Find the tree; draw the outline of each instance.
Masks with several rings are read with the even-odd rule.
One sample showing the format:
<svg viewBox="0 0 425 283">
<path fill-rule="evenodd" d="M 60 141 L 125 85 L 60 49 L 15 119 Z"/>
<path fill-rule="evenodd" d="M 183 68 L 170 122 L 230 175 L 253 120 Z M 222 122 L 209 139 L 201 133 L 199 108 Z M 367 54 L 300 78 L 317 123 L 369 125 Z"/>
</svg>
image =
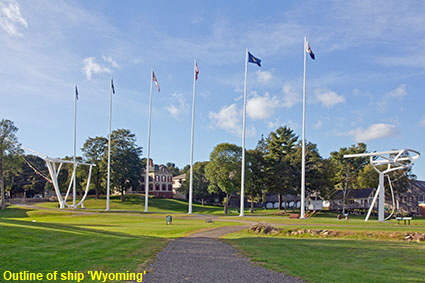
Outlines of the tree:
<svg viewBox="0 0 425 283">
<path fill-rule="evenodd" d="M 180 173 L 180 169 L 177 167 L 176 167 L 175 163 L 167 162 L 166 164 L 167 170 L 174 176 L 172 177 L 179 175 Z"/>
<path fill-rule="evenodd" d="M 39 194 L 44 196 L 44 192 L 46 184 L 49 174 L 47 167 L 43 159 L 37 156 L 33 155 L 27 155 L 23 156 L 24 161 L 26 161 L 21 163 L 21 173 L 15 177 L 13 186 L 10 192 L 12 196 L 18 193 L 24 192 L 24 197 L 33 197 L 38 194 Z"/>
<path fill-rule="evenodd" d="M 263 154 L 258 148 L 253 150 L 247 150 L 247 157 L 246 192 L 250 199 L 251 203 L 250 212 L 253 213 L 254 211 L 254 202 L 260 199 L 263 191 L 266 189 L 266 177 L 265 173 L 266 167 L 266 162 L 264 158 Z"/>
<path fill-rule="evenodd" d="M 374 168 L 371 164 L 366 164 L 358 174 L 356 181 L 357 187 L 358 188 L 377 188 L 379 183 L 379 174 Z"/>
<path fill-rule="evenodd" d="M 12 177 L 19 171 L 20 167 L 21 160 L 20 156 L 23 152 L 20 147 L 16 134 L 18 129 L 11 120 L 3 119 L 0 122 L 0 182 L 1 204 L 1 209 L 4 209 L 6 204 L 5 199 L 5 177 L 9 176 Z M 9 188 L 11 185 L 9 183 Z"/>
<path fill-rule="evenodd" d="M 111 137 L 111 186 L 116 188 L 121 194 L 121 201 L 124 201 L 124 196 L 126 191 L 131 188 L 135 188 L 139 186 L 139 180 L 141 179 L 142 169 L 142 163 L 140 157 L 142 153 L 142 148 L 138 146 L 137 147 L 135 134 L 131 133 L 130 130 L 124 129 L 113 130 Z M 104 155 L 102 162 L 103 168 L 106 168 L 107 160 L 107 156 Z"/>
<path fill-rule="evenodd" d="M 345 158 L 344 159 L 344 155 L 351 154 L 367 153 L 366 144 L 362 143 L 358 143 L 357 145 L 352 145 L 346 149 L 346 147 L 342 148 L 337 152 L 330 152 L 330 159 L 333 170 L 334 176 L 332 180 L 336 188 L 343 189 L 351 189 L 356 188 L 357 184 L 356 180 L 359 174 L 368 163 L 369 159 L 367 157 Z"/>
<path fill-rule="evenodd" d="M 344 155 L 349 154 L 353 154 L 366 153 L 367 151 L 366 144 L 362 143 L 358 143 L 357 145 L 353 145 L 348 148 L 342 148 L 337 152 L 330 152 L 330 163 L 332 172 L 334 177 L 330 180 L 334 185 L 335 189 L 343 189 L 343 205 L 344 203 L 343 212 L 345 213 L 346 200 L 345 197 L 347 190 L 353 189 L 357 188 L 357 179 L 359 174 L 367 164 L 369 159 L 367 157 L 345 158 L 344 159 Z"/>
<path fill-rule="evenodd" d="M 211 195 L 208 189 L 210 184 L 206 176 L 205 172 L 208 161 L 202 162 L 196 162 L 193 166 L 193 198 L 197 200 L 201 200 L 201 204 L 204 205 L 205 199 Z M 189 190 L 190 176 L 190 169 L 186 173 L 186 181 L 183 182 L 182 187 L 182 192 L 188 194 Z"/>
<path fill-rule="evenodd" d="M 317 145 L 310 142 L 306 142 L 305 149 L 305 183 L 307 194 L 318 193 L 322 196 L 327 194 L 328 189 L 333 186 L 330 182 L 330 175 L 328 169 L 327 163 L 320 155 L 318 150 Z M 297 144 L 295 153 L 291 155 L 293 159 L 291 162 L 296 168 L 301 169 L 302 157 L 302 144 Z M 296 178 L 300 181 L 297 182 L 297 188 L 300 187 L 301 175 L 297 174 Z"/>
<path fill-rule="evenodd" d="M 91 138 L 89 137 L 84 144 L 82 150 L 84 156 L 87 162 L 97 165 L 92 168 L 91 185 L 95 191 L 96 199 L 99 199 L 99 193 L 103 191 L 102 185 L 102 181 L 104 181 L 106 172 L 104 166 L 101 165 L 102 159 L 107 158 L 107 148 L 108 140 L 103 137 L 99 137 Z"/>
<path fill-rule="evenodd" d="M 286 126 L 284 127 L 279 127 L 275 132 L 271 132 L 266 140 L 267 148 L 267 153 L 265 157 L 266 161 L 268 162 L 266 171 L 267 171 L 268 186 L 270 191 L 278 193 L 279 205 L 280 210 L 282 206 L 282 193 L 294 192 L 299 184 L 299 168 L 296 168 L 293 162 L 293 155 L 296 151 L 295 149 L 298 139 L 293 130 Z"/>
<path fill-rule="evenodd" d="M 206 176 L 210 183 L 209 187 L 209 191 L 212 192 L 219 190 L 223 191 L 226 195 L 226 199 L 224 203 L 224 213 L 228 214 L 228 206 L 230 202 L 232 194 L 236 192 L 240 188 L 241 172 L 241 155 L 242 151 L 241 147 L 227 143 L 223 143 L 216 146 L 210 155 L 210 161 L 206 166 L 205 170 Z"/>
</svg>

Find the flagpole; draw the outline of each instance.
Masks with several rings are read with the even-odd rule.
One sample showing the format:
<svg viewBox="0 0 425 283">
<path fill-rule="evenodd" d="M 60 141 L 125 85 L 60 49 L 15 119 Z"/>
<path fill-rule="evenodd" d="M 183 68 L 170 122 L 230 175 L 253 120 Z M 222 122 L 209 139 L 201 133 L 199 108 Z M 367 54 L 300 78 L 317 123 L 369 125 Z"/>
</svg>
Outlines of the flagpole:
<svg viewBox="0 0 425 283">
<path fill-rule="evenodd" d="M 243 118 L 242 139 L 242 149 L 241 180 L 241 186 L 240 207 L 240 215 L 238 216 L 244 216 L 244 193 L 245 187 L 244 189 L 245 181 L 245 146 L 246 124 L 246 111 L 247 89 L 247 83 L 248 61 L 248 48 L 246 48 L 245 70 L 244 83 L 244 97 Z"/>
<path fill-rule="evenodd" d="M 305 134 L 306 112 L 306 52 L 306 47 L 307 41 L 305 36 L 304 38 L 304 45 L 303 49 L 304 57 L 304 65 L 303 86 L 303 108 L 302 129 L 302 158 L 301 179 L 301 203 L 300 218 L 303 219 L 305 218 Z"/>
<path fill-rule="evenodd" d="M 148 128 L 147 149 L 147 161 L 146 165 L 145 182 L 145 207 L 144 212 L 148 212 L 149 188 L 149 173 L 150 167 L 149 169 L 150 163 L 150 146 L 151 126 L 151 122 L 152 102 L 152 97 L 153 77 L 153 69 L 152 67 L 151 73 L 150 90 L 149 109 Z"/>
<path fill-rule="evenodd" d="M 192 114 L 191 135 L 191 139 L 190 160 L 190 173 L 189 194 L 189 203 L 188 214 L 192 214 L 192 210 L 193 190 L 193 160 L 194 140 L 194 130 L 195 110 L 196 86 L 196 78 L 197 74 L 196 73 L 197 63 L 195 58 L 194 63 L 194 70 L 193 85 L 193 89 L 192 110 Z"/>
<path fill-rule="evenodd" d="M 111 128 L 112 110 L 112 106 L 113 82 L 112 77 L 111 80 L 111 84 L 110 97 L 109 114 L 109 118 L 108 137 L 108 154 L 107 173 L 107 194 L 106 207 L 106 211 L 110 211 L 110 171 L 111 147 Z"/>
<path fill-rule="evenodd" d="M 73 176 L 73 209 L 76 209 L 76 168 L 77 170 L 76 161 L 76 131 L 77 111 L 77 107 L 78 93 L 77 84 L 75 87 L 74 110 L 74 140 L 73 159 L 73 165 L 74 169 Z"/>
</svg>

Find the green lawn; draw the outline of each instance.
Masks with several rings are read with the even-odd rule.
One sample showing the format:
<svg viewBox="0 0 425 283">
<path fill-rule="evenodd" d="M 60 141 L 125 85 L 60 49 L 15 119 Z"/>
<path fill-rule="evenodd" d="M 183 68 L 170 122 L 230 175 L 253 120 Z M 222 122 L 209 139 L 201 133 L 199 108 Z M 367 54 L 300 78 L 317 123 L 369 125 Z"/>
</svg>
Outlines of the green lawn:
<svg viewBox="0 0 425 283">
<path fill-rule="evenodd" d="M 254 261 L 268 268 L 301 278 L 310 282 L 423 282 L 425 275 L 425 243 L 407 243 L 399 241 L 389 241 L 342 239 L 298 238 L 263 236 L 259 236 L 243 231 L 225 236 L 226 241 L 245 253 Z"/>
<path fill-rule="evenodd" d="M 162 213 L 188 213 L 188 203 L 185 201 L 175 199 L 155 198 L 149 198 L 149 212 Z M 131 194 L 133 195 L 127 195 L 124 202 L 121 201 L 119 196 L 111 196 L 110 201 L 110 207 L 111 211 L 134 211 L 143 212 L 145 200 L 143 195 Z M 223 208 L 216 206 L 203 206 L 194 202 L 192 209 L 193 213 L 204 214 L 216 214 L 218 215 L 223 214 Z M 90 197 L 85 200 L 84 205 L 87 210 L 105 210 L 106 206 L 106 200 L 104 197 L 97 199 Z M 48 202 L 44 203 L 34 203 L 43 207 L 57 208 L 57 202 Z"/>
<path fill-rule="evenodd" d="M 225 236 L 227 241 L 248 255 L 255 261 L 269 268 L 287 273 L 312 282 L 419 282 L 425 278 L 425 243 L 409 243 L 393 240 L 383 241 L 388 233 L 425 232 L 425 218 L 415 218 L 410 226 L 399 225 L 394 221 L 379 222 L 374 220 L 365 223 L 363 217 L 354 216 L 347 220 L 337 220 L 335 214 L 324 213 L 310 219 L 292 219 L 276 210 L 258 210 L 253 214 L 246 212 L 246 217 L 238 217 L 237 211 L 233 211 L 233 215 L 223 216 L 222 207 L 194 205 L 193 213 L 209 215 L 216 220 L 214 226 L 187 214 L 187 203 L 179 200 L 161 199 L 150 198 L 150 214 L 142 213 L 144 208 L 143 196 L 131 195 L 123 203 L 115 196 L 111 198 L 111 212 L 104 212 L 105 200 L 87 199 L 86 209 L 78 210 L 41 209 L 21 206 L 9 206 L 6 210 L 0 211 L 0 256 L 2 263 L 0 278 L 2 282 L 4 271 L 18 272 L 25 271 L 47 273 L 55 271 L 61 272 L 74 271 L 86 273 L 89 269 L 109 272 L 143 272 L 158 251 L 164 247 L 169 239 L 181 237 L 195 231 L 223 225 L 237 225 L 239 221 L 255 223 L 262 222 L 271 223 L 285 230 L 278 236 L 260 236 L 247 231 L 243 231 Z M 343 238 L 323 238 L 306 235 L 294 237 L 285 236 L 288 229 L 326 229 L 354 234 Z M 57 203 L 37 203 L 38 207 L 57 208 Z M 173 225 L 166 225 L 165 217 L 169 212 L 173 217 Z"/>
<path fill-rule="evenodd" d="M 25 271 L 47 273 L 56 271 L 60 273 L 70 271 L 86 272 L 90 270 L 101 270 L 107 272 L 143 271 L 146 266 L 146 261 L 152 259 L 157 252 L 164 247 L 169 239 L 183 236 L 193 231 L 213 227 L 202 220 L 186 219 L 185 215 L 173 215 L 173 225 L 166 225 L 164 213 L 157 215 L 105 213 L 73 213 L 69 211 L 63 211 L 40 209 L 29 209 L 16 206 L 11 206 L 0 212 L 0 257 L 2 261 L 0 279 L 2 283 L 4 271 L 18 272 Z M 229 225 L 228 223 L 215 223 L 214 226 Z"/>
</svg>

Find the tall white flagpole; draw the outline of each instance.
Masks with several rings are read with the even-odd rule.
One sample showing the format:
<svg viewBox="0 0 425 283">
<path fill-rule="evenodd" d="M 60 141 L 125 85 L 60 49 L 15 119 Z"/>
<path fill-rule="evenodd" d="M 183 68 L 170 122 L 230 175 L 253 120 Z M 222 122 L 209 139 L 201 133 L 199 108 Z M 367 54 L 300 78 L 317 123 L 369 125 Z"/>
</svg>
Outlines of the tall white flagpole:
<svg viewBox="0 0 425 283">
<path fill-rule="evenodd" d="M 76 130 L 77 112 L 77 108 L 78 92 L 77 85 L 75 85 L 75 90 L 74 109 L 74 140 L 73 159 L 73 209 L 76 209 L 76 171 L 77 167 L 76 162 Z"/>
<path fill-rule="evenodd" d="M 303 108 L 302 129 L 302 158 L 301 179 L 301 203 L 300 218 L 303 219 L 305 218 L 305 134 L 306 112 L 306 52 L 307 41 L 305 36 L 304 38 L 304 44 L 303 48 L 304 58 L 304 65 L 303 86 Z"/>
<path fill-rule="evenodd" d="M 111 77 L 111 83 L 110 98 L 109 113 L 109 117 L 108 136 L 108 154 L 107 173 L 107 194 L 106 207 L 106 211 L 110 211 L 110 175 L 111 167 L 110 169 L 111 149 L 111 129 L 112 109 L 112 95 L 114 91 L 113 80 Z"/>
<path fill-rule="evenodd" d="M 245 70 L 244 83 L 244 97 L 243 118 L 242 139 L 242 149 L 241 180 L 241 186 L 240 207 L 240 215 L 238 216 L 244 216 L 244 193 L 245 187 L 244 189 L 245 181 L 245 146 L 246 124 L 246 116 L 247 84 L 248 60 L 248 48 L 246 48 Z"/>
<path fill-rule="evenodd" d="M 190 172 L 189 193 L 189 203 L 188 214 L 192 214 L 193 189 L 193 161 L 194 139 L 194 130 L 195 112 L 195 108 L 196 88 L 196 84 L 198 69 L 196 60 L 194 60 L 194 70 L 193 85 L 193 89 L 192 110 L 192 114 L 191 135 L 191 139 L 190 160 Z"/>
<path fill-rule="evenodd" d="M 144 212 L 148 212 L 149 189 L 149 185 L 150 155 L 150 146 L 151 126 L 151 122 L 152 102 L 152 93 L 153 81 L 154 71 L 152 68 L 151 73 L 150 90 L 149 109 L 148 128 L 147 149 L 147 160 L 145 178 L 145 207 Z"/>
</svg>

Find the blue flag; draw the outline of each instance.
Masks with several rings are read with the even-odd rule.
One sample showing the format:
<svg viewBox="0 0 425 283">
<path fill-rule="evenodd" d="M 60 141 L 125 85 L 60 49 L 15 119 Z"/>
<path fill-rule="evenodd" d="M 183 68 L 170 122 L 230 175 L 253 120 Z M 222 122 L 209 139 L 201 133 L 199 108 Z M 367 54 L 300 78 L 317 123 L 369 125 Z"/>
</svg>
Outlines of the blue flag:
<svg viewBox="0 0 425 283">
<path fill-rule="evenodd" d="M 114 86 L 113 79 L 111 79 L 111 85 L 112 93 L 115 94 L 115 90 Z"/>
<path fill-rule="evenodd" d="M 257 64 L 260 68 L 261 66 L 261 60 L 255 57 L 249 52 L 248 53 L 248 62 L 251 63 Z"/>
</svg>

